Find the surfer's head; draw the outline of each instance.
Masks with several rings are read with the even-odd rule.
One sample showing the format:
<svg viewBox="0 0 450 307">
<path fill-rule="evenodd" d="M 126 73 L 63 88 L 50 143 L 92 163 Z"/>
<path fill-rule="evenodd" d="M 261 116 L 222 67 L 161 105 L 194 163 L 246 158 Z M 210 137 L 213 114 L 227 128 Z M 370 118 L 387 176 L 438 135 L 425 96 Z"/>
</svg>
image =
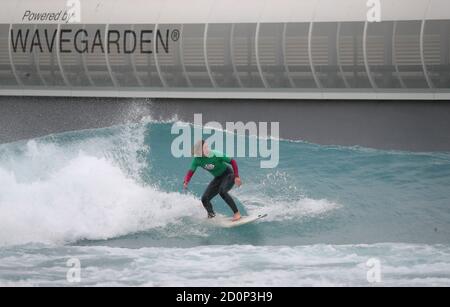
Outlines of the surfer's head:
<svg viewBox="0 0 450 307">
<path fill-rule="evenodd" d="M 210 151 L 208 145 L 205 140 L 200 140 L 202 141 L 198 141 L 194 146 L 192 152 L 192 154 L 196 157 L 208 156 Z"/>
</svg>

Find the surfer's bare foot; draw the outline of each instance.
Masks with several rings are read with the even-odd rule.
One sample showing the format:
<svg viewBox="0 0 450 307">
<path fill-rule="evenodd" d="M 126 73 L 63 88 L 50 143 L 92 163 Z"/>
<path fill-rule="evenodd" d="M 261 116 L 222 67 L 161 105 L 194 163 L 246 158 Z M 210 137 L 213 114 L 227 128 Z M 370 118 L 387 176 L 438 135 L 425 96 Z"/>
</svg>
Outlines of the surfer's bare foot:
<svg viewBox="0 0 450 307">
<path fill-rule="evenodd" d="M 237 221 L 241 219 L 241 214 L 238 212 L 234 214 L 232 220 L 233 222 Z"/>
</svg>

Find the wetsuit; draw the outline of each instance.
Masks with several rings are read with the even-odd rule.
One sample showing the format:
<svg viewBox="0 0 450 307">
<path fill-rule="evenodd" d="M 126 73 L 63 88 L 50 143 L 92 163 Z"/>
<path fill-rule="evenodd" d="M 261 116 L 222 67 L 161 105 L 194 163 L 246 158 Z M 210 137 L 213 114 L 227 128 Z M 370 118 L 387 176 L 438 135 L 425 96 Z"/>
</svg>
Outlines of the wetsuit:
<svg viewBox="0 0 450 307">
<path fill-rule="evenodd" d="M 189 183 L 193 175 L 198 167 L 202 167 L 213 175 L 214 179 L 210 182 L 201 199 L 203 205 L 207 211 L 210 218 L 215 216 L 211 201 L 215 196 L 220 195 L 235 214 L 239 211 L 232 197 L 228 193 L 232 188 L 234 186 L 235 178 L 239 177 L 237 164 L 236 161 L 217 151 L 210 151 L 210 155 L 203 157 L 196 157 L 192 162 L 191 167 L 185 178 L 185 182 Z M 228 164 L 232 164 L 233 170 L 229 167 Z"/>
</svg>

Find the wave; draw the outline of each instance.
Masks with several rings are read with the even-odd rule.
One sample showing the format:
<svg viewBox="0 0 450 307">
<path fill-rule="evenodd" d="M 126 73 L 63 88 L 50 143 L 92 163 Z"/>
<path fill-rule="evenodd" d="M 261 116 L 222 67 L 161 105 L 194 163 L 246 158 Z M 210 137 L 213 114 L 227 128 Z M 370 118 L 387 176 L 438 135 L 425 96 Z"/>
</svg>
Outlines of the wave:
<svg viewBox="0 0 450 307">
<path fill-rule="evenodd" d="M 0 182 L 2 193 L 0 200 L 0 245 L 21 244 L 30 242 L 53 243 L 68 243 L 83 239 L 105 239 L 164 226 L 170 223 L 175 223 L 181 218 L 198 214 L 197 200 L 191 196 L 164 192 L 152 187 L 145 187 L 128 177 L 119 167 L 115 166 L 105 158 L 99 158 L 80 153 L 61 168 L 51 172 L 45 179 L 37 179 L 30 182 L 20 182 L 13 173 L 0 170 Z"/>
<path fill-rule="evenodd" d="M 0 145 L 0 246 L 30 243 L 71 244 L 83 241 L 105 240 L 107 245 L 116 240 L 124 245 L 133 235 L 137 247 L 166 245 L 183 246 L 220 244 L 295 245 L 324 243 L 339 244 L 373 243 L 390 241 L 417 243 L 450 243 L 450 215 L 448 211 L 450 172 L 450 155 L 443 153 L 416 155 L 340 147 L 330 147 L 311 144 L 280 141 L 280 166 L 275 170 L 259 169 L 259 158 L 238 159 L 244 183 L 243 188 L 231 190 L 241 210 L 250 213 L 268 213 L 268 218 L 248 226 L 230 230 L 210 228 L 203 222 L 205 214 L 199 199 L 210 178 L 203 172 L 198 172 L 191 185 L 191 194 L 181 193 L 181 181 L 189 164 L 189 159 L 175 159 L 170 154 L 171 124 L 146 118 L 140 123 L 108 128 L 70 132 L 22 142 Z M 230 214 L 229 210 L 221 200 L 214 200 L 214 206 L 219 213 Z"/>
<path fill-rule="evenodd" d="M 13 245 L 31 243 L 65 244 L 77 242 L 81 240 L 105 240 L 137 233 L 163 229 L 175 225 L 182 225 L 188 223 L 191 227 L 184 227 L 178 235 L 194 234 L 202 235 L 204 212 L 197 196 L 162 188 L 157 184 L 145 181 L 145 177 L 152 177 L 153 166 L 144 158 L 151 154 L 151 149 L 144 143 L 151 130 L 147 123 L 104 129 L 81 131 L 49 136 L 44 138 L 0 146 L 1 157 L 0 162 L 0 245 Z M 275 214 L 275 210 L 289 215 L 315 213 L 313 200 L 305 200 L 304 207 L 292 205 L 290 211 L 276 209 L 284 204 L 261 201 L 264 211 L 271 214 L 271 221 L 284 219 L 283 215 Z"/>
<path fill-rule="evenodd" d="M 139 179 L 139 172 L 143 166 L 143 161 L 139 159 L 138 152 L 147 153 L 144 145 L 145 125 L 128 125 L 119 129 L 107 129 L 89 130 L 50 136 L 40 139 L 1 146 L 0 173 L 0 245 L 20 244 L 34 242 L 60 244 L 69 243 L 84 239 L 98 240 L 111 238 L 173 223 L 182 217 L 195 215 L 196 206 L 188 207 L 196 202 L 194 197 L 177 193 L 168 193 L 151 186 L 145 186 Z M 186 206 L 176 206 L 182 202 Z"/>
</svg>

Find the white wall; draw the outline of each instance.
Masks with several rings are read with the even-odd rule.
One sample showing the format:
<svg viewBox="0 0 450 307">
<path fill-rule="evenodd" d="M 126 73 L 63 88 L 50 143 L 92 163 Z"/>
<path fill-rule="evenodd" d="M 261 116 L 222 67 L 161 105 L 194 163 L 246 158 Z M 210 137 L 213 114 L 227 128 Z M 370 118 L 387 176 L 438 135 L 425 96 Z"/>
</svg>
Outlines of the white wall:
<svg viewBox="0 0 450 307">
<path fill-rule="evenodd" d="M 209 23 L 217 22 L 221 23 L 260 22 L 285 22 L 334 21 L 365 21 L 368 9 L 367 0 L 79 0 L 81 4 L 81 23 L 111 23 Z M 410 20 L 435 19 L 450 19 L 450 0 L 379 0 L 381 4 L 381 20 Z M 0 23 L 21 23 L 25 11 L 30 10 L 34 12 L 55 12 L 66 9 L 67 0 L 0 0 Z"/>
</svg>

